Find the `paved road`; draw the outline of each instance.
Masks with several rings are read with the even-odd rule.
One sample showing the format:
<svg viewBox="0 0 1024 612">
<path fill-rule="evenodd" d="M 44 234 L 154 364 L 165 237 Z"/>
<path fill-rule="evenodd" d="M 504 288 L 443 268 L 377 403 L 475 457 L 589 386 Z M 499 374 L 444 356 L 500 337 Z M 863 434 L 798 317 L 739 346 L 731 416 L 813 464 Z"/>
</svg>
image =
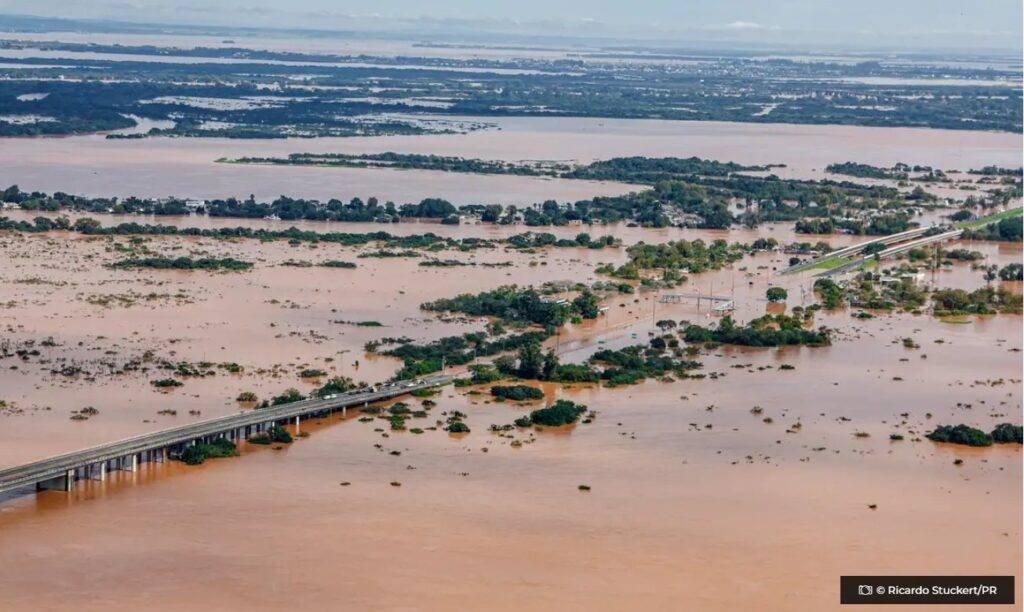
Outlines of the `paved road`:
<svg viewBox="0 0 1024 612">
<path fill-rule="evenodd" d="M 879 252 L 876 257 L 880 260 L 887 259 L 906 252 L 912 249 L 933 243 L 958 239 L 963 232 L 962 228 L 951 231 L 901 243 Z M 875 259 L 876 255 L 869 255 L 838 267 L 826 270 L 816 275 L 826 277 L 841 274 L 859 269 L 864 265 Z"/>
<path fill-rule="evenodd" d="M 253 425 L 285 421 L 306 415 L 393 398 L 416 390 L 439 386 L 452 381 L 452 376 L 438 376 L 419 380 L 379 386 L 373 389 L 350 392 L 317 399 L 304 400 L 196 422 L 181 426 L 141 435 L 0 470 L 0 492 L 65 476 L 68 471 L 122 458 L 146 451 L 157 450 L 189 442 L 207 436 L 217 436 L 223 433 Z"/>
<path fill-rule="evenodd" d="M 876 243 L 887 245 L 917 237 L 932 229 L 928 227 L 917 228 L 894 234 L 878 237 L 864 242 L 834 250 L 819 257 L 795 265 L 783 270 L 781 274 L 787 274 L 813 267 L 822 261 L 859 253 L 865 248 Z"/>
</svg>

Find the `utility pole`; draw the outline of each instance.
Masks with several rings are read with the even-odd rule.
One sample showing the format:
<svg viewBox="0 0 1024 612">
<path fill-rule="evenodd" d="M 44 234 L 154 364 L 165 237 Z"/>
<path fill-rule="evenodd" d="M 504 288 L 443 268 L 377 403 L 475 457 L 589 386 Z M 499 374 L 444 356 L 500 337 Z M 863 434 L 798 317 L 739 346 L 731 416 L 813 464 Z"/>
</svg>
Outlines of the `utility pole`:
<svg viewBox="0 0 1024 612">
<path fill-rule="evenodd" d="M 730 264 L 731 280 L 731 297 L 734 304 L 735 304 L 735 264 Z"/>
</svg>

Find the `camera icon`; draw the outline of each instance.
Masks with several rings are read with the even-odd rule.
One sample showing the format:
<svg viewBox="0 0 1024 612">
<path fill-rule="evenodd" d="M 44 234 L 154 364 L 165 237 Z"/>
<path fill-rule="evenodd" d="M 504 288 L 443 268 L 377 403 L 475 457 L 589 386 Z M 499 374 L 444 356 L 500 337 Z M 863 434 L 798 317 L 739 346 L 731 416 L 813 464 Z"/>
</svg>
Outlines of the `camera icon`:
<svg viewBox="0 0 1024 612">
<path fill-rule="evenodd" d="M 869 585 L 858 585 L 858 595 L 863 596 L 869 596 L 873 595 L 874 591 L 873 586 Z"/>
</svg>

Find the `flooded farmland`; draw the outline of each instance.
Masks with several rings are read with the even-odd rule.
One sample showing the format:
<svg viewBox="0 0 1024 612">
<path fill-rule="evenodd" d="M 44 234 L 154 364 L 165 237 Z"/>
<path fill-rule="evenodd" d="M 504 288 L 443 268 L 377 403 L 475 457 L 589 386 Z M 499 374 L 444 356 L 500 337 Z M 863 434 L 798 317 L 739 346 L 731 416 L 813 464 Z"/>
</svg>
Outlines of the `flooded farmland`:
<svg viewBox="0 0 1024 612">
<path fill-rule="evenodd" d="M 548 160 L 584 163 L 621 156 L 692 156 L 749 164 L 787 164 L 772 171 L 786 178 L 822 179 L 826 164 L 850 160 L 871 164 L 890 165 L 900 162 L 930 165 L 947 170 L 979 168 L 986 165 L 1012 166 L 1018 163 L 1024 141 L 1019 134 L 916 129 L 577 118 L 460 118 L 494 126 L 465 134 L 352 138 L 241 140 L 206 138 L 149 138 L 134 140 L 110 139 L 95 135 L 58 138 L 2 139 L 0 149 L 0 185 L 17 184 L 25 190 L 59 191 L 92 196 L 113 196 L 218 198 L 255 196 L 262 200 L 286 196 L 324 199 L 374 196 L 399 203 L 440 196 L 458 205 L 488 203 L 527 205 L 550 199 L 569 201 L 600 195 L 618 195 L 638 188 L 617 183 L 513 176 L 491 176 L 430 171 L 218 164 L 215 160 L 248 156 L 283 157 L 291 153 L 377 153 L 389 151 L 511 161 Z"/>
<path fill-rule="evenodd" d="M 465 412 L 473 432 L 459 437 L 439 431 L 382 435 L 356 411 L 302 424 L 310 435 L 283 451 L 248 446 L 239 458 L 192 467 L 165 463 L 80 486 L 71 496 L 57 491 L 8 499 L 0 511 L 1 557 L 23 569 L 0 580 L 13 608 L 63 608 L 62 589 L 77 590 L 76 610 L 122 605 L 175 609 L 197 602 L 223 607 L 258 590 L 257 609 L 318 608 L 324 600 L 355 607 L 493 607 L 496 588 L 514 601 L 546 608 L 569 597 L 571 609 L 678 605 L 728 610 L 754 599 L 787 609 L 823 609 L 833 601 L 822 589 L 801 590 L 804 583 L 876 567 L 879 541 L 892 564 L 943 572 L 968 565 L 979 574 L 1019 562 L 1020 448 L 969 450 L 887 439 L 892 430 L 922 433 L 934 422 L 1020 413 L 1020 351 L 1020 316 L 996 315 L 953 324 L 905 314 L 858 322 L 842 311 L 820 318 L 841 333 L 831 348 L 722 349 L 704 359 L 704 369 L 723 377 L 613 389 L 548 386 L 549 399 L 568 397 L 598 411 L 592 424 L 515 436 L 530 442 L 516 448 L 486 427 L 511 420 L 531 407 L 492 403 L 468 389 L 445 390 L 434 410 Z M 480 322 L 441 322 L 418 309 L 422 301 L 503 284 L 593 278 L 594 265 L 624 258 L 618 250 L 563 249 L 535 254 L 487 250 L 468 257 L 478 262 L 512 261 L 510 268 L 423 269 L 410 260 L 358 259 L 352 248 L 181 238 L 154 239 L 148 246 L 158 252 L 226 254 L 257 262 L 246 273 L 136 272 L 103 269 L 115 256 L 110 239 L 57 234 L 4 237 L 3 318 L 6 339 L 53 338 L 40 359 L 0 373 L 5 398 L 16 408 L 4 416 L 3 463 L 9 464 L 241 409 L 233 397 L 245 389 L 264 397 L 288 386 L 311 389 L 296 373 L 306 365 L 368 381 L 384 379 L 401 364 L 391 358 L 366 358 L 361 345 L 377 336 L 405 334 L 424 340 L 480 327 Z M 613 299 L 606 318 L 568 329 L 550 343 L 566 360 L 581 359 L 598 347 L 645 342 L 656 318 L 709 320 L 707 305 L 659 303 L 655 292 Z M 147 384 L 154 374 L 105 374 L 101 362 L 120 362 L 148 351 L 173 360 L 238 362 L 245 372 L 194 379 L 165 394 Z M 784 264 L 778 255 L 743 260 L 730 269 L 694 278 L 684 289 L 737 294 L 741 321 L 765 311 L 756 299 Z M 280 264 L 293 258 L 356 260 L 356 270 L 294 269 Z M 94 380 L 51 373 L 57 356 L 96 374 Z M 957 284 L 977 285 L 980 277 L 965 265 L 944 273 Z M 1019 261 L 1020 249 L 984 247 L 994 262 Z M 86 421 L 69 420 L 69 413 L 89 404 L 101 412 Z M 698 589 L 700 584 L 734 571 L 746 576 Z M 338 321 L 381 321 L 383 329 L 341 325 Z M 923 348 L 911 351 L 894 341 L 912 335 Z M 147 541 L 146 554 L 130 553 L 140 537 Z M 805 279 L 784 280 L 796 296 Z M 820 554 L 825 533 L 834 554 Z M 955 561 L 944 553 L 950 545 L 961 551 Z M 835 522 L 856 527 L 836 535 Z"/>
<path fill-rule="evenodd" d="M 547 394 L 540 403 L 495 402 L 484 386 L 444 387 L 419 433 L 387 430 L 387 420 L 356 410 L 301 422 L 304 436 L 288 446 L 241 445 L 239 457 L 190 466 L 174 461 L 79 484 L 73 493 L 5 494 L 0 504 L 0 563 L 19 570 L 0 573 L 5 610 L 105 610 L 113 608 L 392 609 L 834 609 L 837 575 L 878 573 L 997 574 L 1021 565 L 1021 446 L 974 448 L 933 443 L 922 436 L 938 424 L 1021 422 L 1021 315 L 1002 314 L 939 319 L 928 314 L 883 313 L 865 320 L 842 308 L 816 313 L 814 323 L 836 329 L 830 347 L 713 348 L 698 357 L 707 376 L 616 387 L 538 383 Z M 476 265 L 425 268 L 417 257 L 360 257 L 374 247 L 177 236 L 86 236 L 76 232 L 0 233 L 0 334 L 12 347 L 32 345 L 39 354 L 0 360 L 0 468 L 193 421 L 253 409 L 235 399 L 247 390 L 264 399 L 292 386 L 307 394 L 333 375 L 378 383 L 396 373 L 401 360 L 366 352 L 365 344 L 387 336 L 423 341 L 484 329 L 485 319 L 424 312 L 422 302 L 509 285 L 538 285 L 548 281 L 595 282 L 599 264 L 624 264 L 628 245 L 697 239 L 858 242 L 858 236 L 794 234 L 792 223 L 768 223 L 753 229 L 709 230 L 628 226 L 539 228 L 567 239 L 582 231 L 614 235 L 623 247 L 450 250 L 431 254 Z M 298 152 L 422 152 L 488 159 L 594 160 L 623 155 L 691 155 L 749 163 L 786 163 L 779 175 L 818 179 L 831 161 L 930 163 L 946 169 L 1020 164 L 1020 134 L 806 126 L 573 119 L 488 119 L 501 128 L 457 135 L 245 142 L 210 139 L 107 140 L 99 136 L 2 140 L 0 184 L 94 195 L 376 197 L 402 202 L 437 196 L 461 203 L 527 204 L 621 193 L 637 187 L 616 183 L 411 171 L 228 165 L 216 158 Z M 677 288 L 604 295 L 605 314 L 592 321 L 568 324 L 544 344 L 567 362 L 581 362 L 596 350 L 648 343 L 664 319 L 711 325 L 721 319 L 706 302 L 666 295 L 729 295 L 740 323 L 781 307 L 763 300 L 769 285 L 788 289 L 787 309 L 815 303 L 810 275 L 782 276 L 788 256 L 770 251 L 747 256 L 719 270 L 693 274 Z M 104 224 L 135 220 L 204 228 L 235 227 L 503 238 L 530 228 L 497 225 L 381 224 L 101 215 Z M 116 269 L 109 265 L 140 248 L 164 256 L 234 257 L 254 264 L 245 272 Z M 498 434 L 487 430 L 564 397 L 597 412 L 590 423 Z M 239 365 L 240 371 L 192 377 L 170 391 L 154 387 L 161 361 Z M 922 279 L 931 286 L 977 289 L 987 282 L 968 262 L 959 262 Z M 987 265 L 1021 262 L 1020 243 L 961 241 L 948 246 L 980 251 Z M 471 433 L 451 435 L 435 425 L 453 411 L 463 412 Z M 352 269 L 292 265 L 327 260 L 352 261 Z M 42 213 L 3 210 L 3 216 L 27 220 Z M 87 406 L 99 412 L 81 421 L 70 417 Z M 1020 283 L 993 281 L 1020 293 Z"/>
</svg>

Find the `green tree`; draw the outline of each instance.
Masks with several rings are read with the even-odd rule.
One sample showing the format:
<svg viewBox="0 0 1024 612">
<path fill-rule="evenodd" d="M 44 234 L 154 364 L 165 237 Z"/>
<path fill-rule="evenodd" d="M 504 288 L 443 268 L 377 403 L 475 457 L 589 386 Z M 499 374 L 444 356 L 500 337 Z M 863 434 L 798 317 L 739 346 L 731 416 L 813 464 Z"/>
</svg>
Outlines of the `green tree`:
<svg viewBox="0 0 1024 612">
<path fill-rule="evenodd" d="M 302 400 L 306 397 L 295 388 L 289 388 L 280 395 L 277 396 L 272 399 L 272 405 L 280 405 Z"/>
<path fill-rule="evenodd" d="M 481 220 L 485 222 L 493 223 L 498 221 L 502 211 L 502 207 L 499 205 L 487 205 L 484 209 L 481 215 Z"/>
<path fill-rule="evenodd" d="M 766 295 L 767 299 L 771 302 L 777 302 L 786 300 L 788 296 L 788 292 L 784 288 L 778 287 L 771 287 L 767 290 Z"/>
<path fill-rule="evenodd" d="M 1019 281 L 1024 280 L 1024 267 L 1019 263 L 1011 263 L 1000 269 L 998 275 L 1001 280 L 1008 281 Z"/>
<path fill-rule="evenodd" d="M 595 294 L 588 290 L 582 293 L 573 300 L 572 305 L 572 310 L 580 315 L 583 319 L 593 319 L 598 317 L 599 311 L 598 299 Z"/>
<path fill-rule="evenodd" d="M 559 364 L 558 358 L 552 350 L 549 350 L 545 355 L 542 370 L 542 378 L 545 380 L 551 380 L 554 376 L 558 368 Z"/>
<path fill-rule="evenodd" d="M 88 217 L 84 217 L 77 219 L 73 227 L 75 231 L 83 233 L 88 233 L 91 231 L 95 231 L 101 227 L 101 223 L 95 219 Z"/>
<path fill-rule="evenodd" d="M 515 374 L 516 372 L 515 360 L 511 357 L 507 355 L 503 355 L 494 360 L 493 364 L 499 373 L 508 376 Z"/>
<path fill-rule="evenodd" d="M 539 343 L 530 343 L 521 348 L 518 355 L 519 360 L 518 375 L 523 378 L 532 379 L 540 378 L 543 372 L 544 360 Z"/>
</svg>

